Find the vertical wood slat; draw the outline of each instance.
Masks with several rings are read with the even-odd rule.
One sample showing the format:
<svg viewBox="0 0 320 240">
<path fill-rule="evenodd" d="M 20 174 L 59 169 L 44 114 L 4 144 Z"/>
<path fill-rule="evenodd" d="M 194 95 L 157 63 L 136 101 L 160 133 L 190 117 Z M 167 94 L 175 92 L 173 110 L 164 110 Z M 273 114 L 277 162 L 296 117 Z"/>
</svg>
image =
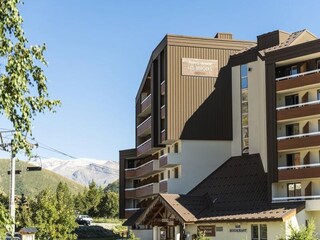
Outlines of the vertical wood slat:
<svg viewBox="0 0 320 240">
<path fill-rule="evenodd" d="M 168 62 L 167 66 L 168 70 L 167 91 L 167 99 L 168 103 L 167 116 L 167 139 L 172 140 L 179 139 L 186 121 L 191 117 L 198 108 L 208 97 L 214 90 L 215 78 L 206 77 L 182 76 L 181 64 L 182 58 L 214 59 L 218 59 L 218 70 L 226 65 L 230 55 L 236 52 L 236 50 L 226 49 L 204 48 L 177 46 L 168 46 L 167 51 L 167 56 Z"/>
</svg>

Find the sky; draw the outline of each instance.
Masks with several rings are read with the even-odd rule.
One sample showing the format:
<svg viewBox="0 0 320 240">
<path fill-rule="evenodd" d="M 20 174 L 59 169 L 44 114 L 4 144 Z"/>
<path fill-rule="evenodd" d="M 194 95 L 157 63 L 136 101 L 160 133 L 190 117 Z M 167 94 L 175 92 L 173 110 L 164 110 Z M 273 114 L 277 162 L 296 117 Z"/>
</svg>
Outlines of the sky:
<svg viewBox="0 0 320 240">
<path fill-rule="evenodd" d="M 25 0 L 24 4 L 19 7 L 24 21 L 23 27 L 31 45 L 46 43 L 47 50 L 44 54 L 50 66 L 44 68 L 48 81 L 48 89 L 51 99 L 59 99 L 63 102 L 56 112 L 37 115 L 33 123 L 33 137 L 41 143 L 73 156 L 78 157 L 117 161 L 119 149 L 134 148 L 135 118 L 135 97 L 151 53 L 166 34 L 175 34 L 193 36 L 212 37 L 218 32 L 231 32 L 236 40 L 256 40 L 256 36 L 277 29 L 292 32 L 306 28 L 316 35 L 320 37 L 319 11 L 320 1 L 312 0 L 303 2 L 295 0 L 239 0 L 163 0 L 159 1 L 145 0 L 32 0 Z M 44 157 L 53 157 L 68 159 L 66 156 L 39 148 L 36 153 Z M 2 117 L 1 121 L 4 128 L 11 128 Z"/>
</svg>

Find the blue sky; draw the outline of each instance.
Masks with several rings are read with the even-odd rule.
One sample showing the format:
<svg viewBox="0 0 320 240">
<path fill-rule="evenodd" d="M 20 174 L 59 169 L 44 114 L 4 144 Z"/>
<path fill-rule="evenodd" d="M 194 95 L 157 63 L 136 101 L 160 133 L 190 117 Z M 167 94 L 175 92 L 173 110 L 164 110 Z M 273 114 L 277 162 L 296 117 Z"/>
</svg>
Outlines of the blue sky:
<svg viewBox="0 0 320 240">
<path fill-rule="evenodd" d="M 89 0 L 25 0 L 25 4 L 20 7 L 24 22 L 24 28 L 30 44 L 46 43 L 47 49 L 45 55 L 49 65 L 45 70 L 48 80 L 48 85 L 51 98 L 62 100 L 62 105 L 55 114 L 38 115 L 34 122 L 34 137 L 39 141 L 74 156 L 110 160 L 118 160 L 118 150 L 134 147 L 134 101 L 137 90 L 152 51 L 163 37 L 168 33 L 185 35 L 211 37 L 217 32 L 231 32 L 237 40 L 255 40 L 257 35 L 278 29 L 290 32 L 306 28 L 320 37 L 320 25 L 318 20 L 320 1 L 285 1 L 274 0 L 262 1 L 258 0 L 238 1 L 226 0 L 222 1 L 206 0 L 183 1 L 165 0 L 158 1 L 136 0 Z M 50 152 L 39 150 L 41 156 L 65 158 Z"/>
</svg>

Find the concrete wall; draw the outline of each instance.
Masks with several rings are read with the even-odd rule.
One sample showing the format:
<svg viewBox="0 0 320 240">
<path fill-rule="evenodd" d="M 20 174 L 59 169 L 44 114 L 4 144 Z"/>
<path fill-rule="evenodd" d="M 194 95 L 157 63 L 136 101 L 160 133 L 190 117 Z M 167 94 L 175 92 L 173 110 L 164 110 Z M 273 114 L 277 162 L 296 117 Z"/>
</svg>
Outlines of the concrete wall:
<svg viewBox="0 0 320 240">
<path fill-rule="evenodd" d="M 173 179 L 169 182 L 168 187 L 168 193 L 174 193 L 185 194 L 188 192 L 231 157 L 231 141 L 209 141 L 187 140 L 181 140 L 181 169 L 179 173 L 181 177 L 177 179 Z"/>
<path fill-rule="evenodd" d="M 140 230 L 132 230 L 136 237 L 142 239 L 140 240 L 154 239 L 153 236 L 153 230 L 151 229 L 144 230 L 138 229 Z"/>
<path fill-rule="evenodd" d="M 234 222 L 236 223 L 217 223 L 216 226 L 216 230 L 218 226 L 219 227 L 223 227 L 223 231 L 216 231 L 216 236 L 214 237 L 208 237 L 209 239 L 216 240 L 234 240 L 251 239 L 251 224 L 267 224 L 267 229 L 268 239 L 277 239 L 277 237 L 283 235 L 285 231 L 285 224 L 282 222 L 256 222 L 238 223 Z M 192 235 L 197 233 L 197 225 L 192 224 L 194 225 L 186 225 L 186 233 L 189 233 L 190 238 L 187 238 L 187 240 L 191 240 Z M 236 225 L 237 225 L 240 224 L 240 229 L 246 230 L 244 231 L 246 232 L 230 232 L 231 229 L 236 229 Z M 205 225 L 210 225 L 208 224 L 202 224 Z"/>
<path fill-rule="evenodd" d="M 260 154 L 265 171 L 267 172 L 267 159 L 266 114 L 266 100 L 265 77 L 265 67 L 264 62 L 259 59 L 255 62 L 248 63 L 248 68 L 252 69 L 248 73 L 248 113 L 249 135 L 249 154 L 259 153 Z M 232 67 L 232 96 L 233 118 L 233 130 L 232 153 L 233 156 L 241 155 L 241 143 L 242 139 L 241 134 L 241 109 L 240 70 L 240 66 Z"/>
</svg>

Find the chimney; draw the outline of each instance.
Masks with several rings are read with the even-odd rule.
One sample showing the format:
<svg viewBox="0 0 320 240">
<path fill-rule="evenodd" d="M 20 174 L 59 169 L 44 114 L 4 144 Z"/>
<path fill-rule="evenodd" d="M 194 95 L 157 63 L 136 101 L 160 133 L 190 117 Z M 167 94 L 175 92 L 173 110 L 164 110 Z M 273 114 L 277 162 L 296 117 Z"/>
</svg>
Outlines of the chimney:
<svg viewBox="0 0 320 240">
<path fill-rule="evenodd" d="M 278 45 L 284 41 L 288 38 L 290 34 L 279 30 L 275 30 L 277 31 L 270 32 L 262 35 L 257 36 L 258 49 L 259 51 L 265 49 Z"/>
<path fill-rule="evenodd" d="M 218 32 L 215 36 L 214 38 L 221 39 L 233 39 L 232 33 L 220 33 Z"/>
</svg>

